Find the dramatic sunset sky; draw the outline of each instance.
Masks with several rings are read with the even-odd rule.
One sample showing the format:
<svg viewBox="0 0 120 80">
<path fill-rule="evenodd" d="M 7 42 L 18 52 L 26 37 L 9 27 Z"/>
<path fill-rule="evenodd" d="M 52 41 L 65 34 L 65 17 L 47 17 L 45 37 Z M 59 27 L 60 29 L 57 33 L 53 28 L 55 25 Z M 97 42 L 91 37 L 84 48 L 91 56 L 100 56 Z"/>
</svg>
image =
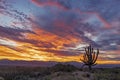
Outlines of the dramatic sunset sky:
<svg viewBox="0 0 120 80">
<path fill-rule="evenodd" d="M 83 53 L 84 47 L 88 46 L 90 43 L 95 49 L 99 48 L 100 52 L 99 57 L 97 62 L 100 63 L 104 63 L 108 64 L 111 63 L 116 64 L 120 64 L 120 0 L 0 0 L 0 60 L 6 59 L 11 60 L 22 60 L 31 61 L 35 60 L 40 61 L 57 61 L 61 62 L 74 61 L 80 61 L 80 59 Z"/>
</svg>

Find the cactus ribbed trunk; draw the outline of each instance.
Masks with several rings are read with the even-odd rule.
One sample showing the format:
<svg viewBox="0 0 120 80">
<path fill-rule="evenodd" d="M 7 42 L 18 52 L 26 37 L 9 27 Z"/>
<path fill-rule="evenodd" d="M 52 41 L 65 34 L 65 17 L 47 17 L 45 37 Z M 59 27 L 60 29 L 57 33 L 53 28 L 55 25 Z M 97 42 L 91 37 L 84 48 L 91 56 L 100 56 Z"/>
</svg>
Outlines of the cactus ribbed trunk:
<svg viewBox="0 0 120 80">
<path fill-rule="evenodd" d="M 90 64 L 89 66 L 89 70 L 92 70 L 92 68 Z"/>
</svg>

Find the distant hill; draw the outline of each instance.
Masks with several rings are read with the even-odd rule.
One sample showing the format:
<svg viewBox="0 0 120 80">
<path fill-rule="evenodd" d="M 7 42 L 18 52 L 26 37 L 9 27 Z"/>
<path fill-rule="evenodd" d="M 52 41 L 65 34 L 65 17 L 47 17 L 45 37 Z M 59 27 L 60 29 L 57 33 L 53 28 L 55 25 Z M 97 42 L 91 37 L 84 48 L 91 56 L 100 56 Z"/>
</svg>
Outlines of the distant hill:
<svg viewBox="0 0 120 80">
<path fill-rule="evenodd" d="M 50 61 L 49 62 L 43 61 L 30 61 L 16 60 L 15 61 L 9 60 L 0 60 L 0 65 L 14 66 L 25 66 L 38 67 L 36 66 L 40 67 L 38 66 L 43 67 L 47 66 L 48 67 L 53 66 L 58 62 Z"/>
<path fill-rule="evenodd" d="M 0 66 L 23 66 L 36 67 L 50 67 L 55 65 L 59 63 L 62 64 L 69 65 L 67 64 L 74 65 L 74 66 L 79 68 L 84 64 L 77 62 L 62 62 L 48 61 L 50 62 L 44 61 L 27 61 L 17 60 L 13 61 L 9 60 L 0 60 Z M 120 64 L 99 64 L 93 67 L 97 68 L 109 68 L 120 67 Z"/>
</svg>

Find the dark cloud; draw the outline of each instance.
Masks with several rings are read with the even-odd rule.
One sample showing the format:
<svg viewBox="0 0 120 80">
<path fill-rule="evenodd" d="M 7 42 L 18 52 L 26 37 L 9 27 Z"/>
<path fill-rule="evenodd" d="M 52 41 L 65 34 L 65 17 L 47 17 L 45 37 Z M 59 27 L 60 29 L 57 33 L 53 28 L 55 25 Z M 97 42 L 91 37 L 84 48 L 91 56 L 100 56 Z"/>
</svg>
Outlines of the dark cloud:
<svg viewBox="0 0 120 80">
<path fill-rule="evenodd" d="M 26 33 L 30 33 L 35 34 L 35 33 L 29 30 L 27 30 L 16 28 L 4 27 L 0 26 L 0 37 L 9 38 L 7 39 L 16 40 L 20 40 L 20 37 L 23 37 L 24 40 L 24 35 L 22 34 Z"/>
<path fill-rule="evenodd" d="M 78 52 L 73 51 L 75 52 L 62 50 L 56 50 L 48 49 L 44 51 L 52 53 L 54 53 L 54 55 L 61 56 L 72 56 L 79 55 L 77 54 Z M 79 53 L 80 55 L 80 52 Z"/>
<path fill-rule="evenodd" d="M 101 13 L 99 14 L 102 15 L 105 19 L 109 21 L 115 17 L 118 17 L 119 13 L 120 15 L 119 9 L 120 11 L 119 5 L 120 1 L 118 0 L 113 1 L 111 0 L 102 0 L 98 1 L 94 0 L 95 1 L 81 0 L 75 0 L 77 1 L 71 0 L 51 0 L 53 1 L 46 0 L 42 1 L 44 0 L 32 0 L 35 2 L 40 4 L 38 5 L 42 5 L 47 6 L 43 4 L 47 3 L 45 4 L 49 3 L 53 4 L 51 3 L 55 3 L 60 6 L 53 5 L 55 6 L 53 7 L 57 6 L 55 7 L 61 8 L 59 6 L 65 7 L 63 8 L 68 10 L 71 9 L 79 9 L 83 11 L 89 11 Z M 117 15 L 114 15 L 115 14 Z"/>
</svg>

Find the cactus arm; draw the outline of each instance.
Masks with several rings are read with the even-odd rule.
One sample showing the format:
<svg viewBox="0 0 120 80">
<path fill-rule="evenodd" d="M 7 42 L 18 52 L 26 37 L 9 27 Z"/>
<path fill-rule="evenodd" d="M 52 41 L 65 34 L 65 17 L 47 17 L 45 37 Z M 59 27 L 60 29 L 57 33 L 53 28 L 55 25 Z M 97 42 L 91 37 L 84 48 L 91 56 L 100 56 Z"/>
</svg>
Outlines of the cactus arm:
<svg viewBox="0 0 120 80">
<path fill-rule="evenodd" d="M 84 53 L 83 57 L 84 58 L 80 60 L 86 64 L 87 64 L 88 59 L 86 53 L 85 55 Z"/>
<path fill-rule="evenodd" d="M 89 53 L 86 47 L 85 49 L 85 53 L 89 58 L 89 54 L 87 53 Z"/>
<path fill-rule="evenodd" d="M 95 56 L 96 53 L 94 51 L 93 54 L 92 59 L 93 57 L 92 62 L 94 62 Z"/>
<path fill-rule="evenodd" d="M 93 66 L 98 65 L 96 64 L 98 63 L 94 63 L 94 64 L 91 65 Z"/>
<path fill-rule="evenodd" d="M 97 60 L 99 52 L 99 49 L 97 49 L 97 52 L 95 62 Z"/>
<path fill-rule="evenodd" d="M 94 63 L 95 63 L 98 57 L 99 51 L 99 49 L 97 49 L 96 58 L 95 56 Z"/>
</svg>

